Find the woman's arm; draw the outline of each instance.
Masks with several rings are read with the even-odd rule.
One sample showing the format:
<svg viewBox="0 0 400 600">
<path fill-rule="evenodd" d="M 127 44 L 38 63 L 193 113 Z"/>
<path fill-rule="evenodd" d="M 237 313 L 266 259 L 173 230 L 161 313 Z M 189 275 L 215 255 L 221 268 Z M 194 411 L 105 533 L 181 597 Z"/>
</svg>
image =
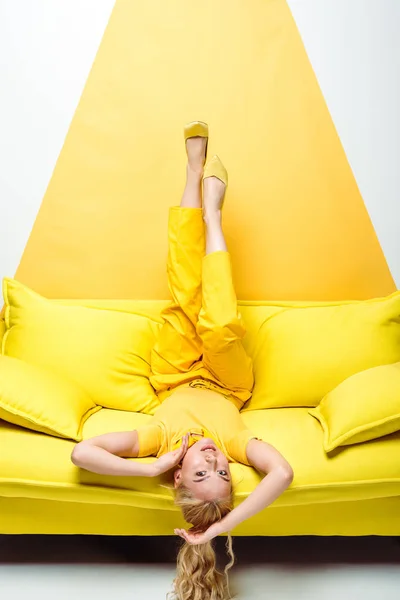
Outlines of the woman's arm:
<svg viewBox="0 0 400 600">
<path fill-rule="evenodd" d="M 218 533 L 224 533 L 230 531 L 243 521 L 253 516 L 273 503 L 289 486 L 293 480 L 293 471 L 290 465 L 278 451 L 272 446 L 262 441 L 254 439 L 249 441 L 246 451 L 247 456 L 250 464 L 266 475 L 251 494 L 238 506 L 225 516 L 222 520 L 215 524 L 217 529 Z"/>
<path fill-rule="evenodd" d="M 126 476 L 140 476 L 149 477 L 153 476 L 152 468 L 152 464 L 145 464 L 134 461 L 127 461 L 125 458 L 137 457 L 139 451 L 137 430 L 134 431 L 111 433 L 98 436 L 81 442 L 76 445 L 72 453 L 71 458 L 72 462 L 77 466 L 92 472 L 105 475 Z"/>
<path fill-rule="evenodd" d="M 76 445 L 71 456 L 72 463 L 77 466 L 98 474 L 120 476 L 132 476 L 153 477 L 162 474 L 180 463 L 187 450 L 188 442 L 188 435 L 184 439 L 182 445 L 178 450 L 165 454 L 157 460 L 151 463 L 142 463 L 124 459 L 137 457 L 139 453 L 138 431 L 134 431 L 111 433 L 98 436 L 81 442 Z"/>
<path fill-rule="evenodd" d="M 258 440 L 254 439 L 249 441 L 246 450 L 249 463 L 258 470 L 267 474 L 250 495 L 238 506 L 222 519 L 210 526 L 206 532 L 198 534 L 189 532 L 185 530 L 175 530 L 178 534 L 191 544 L 200 544 L 210 540 L 219 534 L 229 532 L 242 522 L 253 516 L 273 503 L 287 488 L 293 480 L 293 471 L 289 464 L 279 452 L 273 446 Z"/>
</svg>

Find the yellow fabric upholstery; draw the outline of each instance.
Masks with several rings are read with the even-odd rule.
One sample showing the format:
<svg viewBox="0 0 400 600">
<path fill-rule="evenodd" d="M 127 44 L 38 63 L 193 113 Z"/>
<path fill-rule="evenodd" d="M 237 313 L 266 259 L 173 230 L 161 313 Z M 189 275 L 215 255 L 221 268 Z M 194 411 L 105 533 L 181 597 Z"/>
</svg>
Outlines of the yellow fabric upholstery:
<svg viewBox="0 0 400 600">
<path fill-rule="evenodd" d="M 264 317 L 255 339 L 251 341 L 254 364 L 255 382 L 252 399 L 245 405 L 245 411 L 272 407 L 317 406 L 323 397 L 349 376 L 372 367 L 400 361 L 400 291 L 387 297 L 365 301 L 312 305 L 289 303 L 266 307 Z"/>
<path fill-rule="evenodd" d="M 308 408 L 277 408 L 273 410 L 250 410 L 242 413 L 245 424 L 254 434 L 276 446 L 292 465 L 296 477 L 287 491 L 265 512 L 242 524 L 235 533 L 239 535 L 340 534 L 347 535 L 400 534 L 399 500 L 400 482 L 398 467 L 400 460 L 400 431 L 360 444 L 341 447 L 327 454 L 323 445 L 324 433 L 318 421 L 308 413 Z M 165 479 L 107 477 L 80 470 L 71 463 L 70 456 L 74 445 L 72 441 L 53 437 L 0 421 L 0 530 L 9 533 L 90 533 L 151 535 L 156 534 L 170 534 L 174 527 L 184 524 L 174 504 L 172 493 Z M 34 301 L 39 305 L 44 321 L 46 313 L 54 320 L 69 316 L 68 311 L 76 311 L 77 316 L 111 314 L 111 318 L 118 317 L 113 323 L 128 322 L 131 315 L 149 321 L 156 332 L 160 322 L 160 313 L 167 303 L 163 301 L 103 300 L 45 300 L 35 295 Z M 328 308 L 334 316 L 346 306 L 356 309 L 359 303 L 269 303 L 238 302 L 248 332 L 244 340 L 247 350 L 257 357 L 258 332 L 277 316 L 290 312 Z M 86 420 L 83 429 L 84 438 L 107 432 L 140 428 L 149 423 L 152 417 L 139 412 L 101 409 Z M 231 464 L 236 501 L 242 501 L 254 488 L 262 477 L 253 469 L 240 464 Z M 392 298 L 376 301 L 378 313 L 382 306 L 397 302 L 396 295 Z M 41 323 L 29 319 L 33 332 L 39 340 Z M 397 325 L 395 316 L 387 329 L 392 342 Z M 66 500 L 71 513 L 63 524 L 61 517 Z M 18 320 L 14 333 L 19 335 L 23 329 Z M 123 377 L 119 383 L 122 392 L 127 381 Z M 23 316 L 24 312 L 18 305 L 16 314 Z M 154 458 L 135 459 L 150 462 Z"/>
<path fill-rule="evenodd" d="M 0 312 L 0 344 L 1 344 L 5 331 L 5 322 L 2 314 Z"/>
<path fill-rule="evenodd" d="M 150 511 L 145 508 L 118 505 L 55 501 L 20 497 L 0 497 L 0 531 L 5 534 L 77 534 L 133 536 L 172 535 L 175 528 L 187 527 L 179 511 L 162 510 Z M 325 502 L 311 505 L 281 506 L 272 505 L 266 510 L 241 524 L 234 532 L 235 536 L 252 536 L 331 535 L 362 536 L 369 535 L 396 536 L 400 535 L 400 497 L 388 497 L 354 502 Z"/>
<path fill-rule="evenodd" d="M 380 366 L 358 373 L 347 379 L 325 397 L 317 408 L 309 411 L 310 414 L 318 419 L 324 431 L 324 448 L 327 453 L 339 446 L 359 443 L 393 433 L 400 429 L 400 363 Z"/>
<path fill-rule="evenodd" d="M 375 366 L 397 362 L 400 358 L 400 291 L 386 298 L 363 301 L 328 303 L 282 302 L 238 303 L 247 329 L 243 344 L 254 360 L 255 385 L 252 398 L 245 406 L 245 410 L 291 406 L 317 406 L 321 399 L 349 376 Z M 7 331 L 3 340 L 3 354 L 20 358 L 27 362 L 55 370 L 65 377 L 73 379 L 86 390 L 97 403 L 105 407 L 153 413 L 159 402 L 148 380 L 150 355 L 161 323 L 160 313 L 166 302 L 138 301 L 87 301 L 83 307 L 81 301 L 53 301 L 45 299 L 16 281 L 4 280 Z M 65 344 L 57 343 L 61 337 Z"/>
<path fill-rule="evenodd" d="M 108 310 L 90 310 L 86 307 L 65 305 L 49 301 L 16 281 L 5 278 L 3 288 L 6 307 L 5 314 L 6 330 L 2 343 L 2 354 L 23 360 L 30 364 L 49 369 L 81 386 L 97 404 L 111 408 L 151 413 L 160 404 L 148 379 L 150 372 L 150 352 L 155 340 L 159 324 L 139 314 Z"/>
<path fill-rule="evenodd" d="M 82 427 L 87 418 L 101 408 L 95 405 L 86 392 L 70 381 L 44 369 L 29 364 L 17 359 L 4 356 L 0 356 L 0 418 L 15 424 L 51 435 L 69 438 L 79 442 L 82 438 Z"/>
<path fill-rule="evenodd" d="M 348 446 L 338 451 L 334 457 L 327 456 L 323 448 L 323 433 L 319 424 L 304 408 L 250 411 L 244 414 L 245 425 L 257 435 L 277 447 L 293 467 L 295 478 L 288 490 L 273 504 L 277 507 L 359 500 L 400 495 L 400 479 L 398 471 L 400 460 L 400 432 L 356 446 Z M 82 470 L 71 464 L 70 457 L 74 444 L 70 441 L 32 432 L 0 421 L 0 496 L 15 497 L 96 504 L 119 505 L 160 510 L 174 511 L 173 496 L 164 478 L 131 478 L 103 476 Z M 149 423 L 151 416 L 137 413 L 102 409 L 87 420 L 83 430 L 84 439 L 107 432 L 135 429 Z M 244 500 L 262 478 L 253 468 L 234 463 L 231 467 L 236 500 Z M 153 458 L 132 459 L 151 463 Z M 156 511 L 148 517 L 158 519 Z"/>
</svg>

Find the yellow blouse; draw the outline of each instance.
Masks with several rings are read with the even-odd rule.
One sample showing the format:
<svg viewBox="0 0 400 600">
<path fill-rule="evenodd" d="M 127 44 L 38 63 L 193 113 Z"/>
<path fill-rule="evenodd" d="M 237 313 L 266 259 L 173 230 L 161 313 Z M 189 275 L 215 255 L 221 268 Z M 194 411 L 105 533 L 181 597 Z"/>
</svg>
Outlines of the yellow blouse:
<svg viewBox="0 0 400 600">
<path fill-rule="evenodd" d="M 190 386 L 184 386 L 179 388 L 163 402 L 148 425 L 138 429 L 139 457 L 148 456 L 160 456 L 179 447 L 185 435 L 190 432 L 189 447 L 203 437 L 210 437 L 231 462 L 237 462 L 249 465 L 246 453 L 247 442 L 257 436 L 247 429 L 237 408 L 231 401 L 221 394 L 208 389 L 203 389 Z"/>
</svg>

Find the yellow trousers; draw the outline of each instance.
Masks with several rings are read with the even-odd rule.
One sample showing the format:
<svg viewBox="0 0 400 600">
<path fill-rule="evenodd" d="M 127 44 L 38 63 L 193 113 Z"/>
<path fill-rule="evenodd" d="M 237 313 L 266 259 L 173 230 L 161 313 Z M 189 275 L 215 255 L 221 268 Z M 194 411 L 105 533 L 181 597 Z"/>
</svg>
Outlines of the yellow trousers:
<svg viewBox="0 0 400 600">
<path fill-rule="evenodd" d="M 245 334 L 245 328 L 237 306 L 237 301 L 232 279 L 231 259 L 228 252 L 220 251 L 205 255 L 205 234 L 202 209 L 174 207 L 170 209 L 168 235 L 169 246 L 167 267 L 168 283 L 173 302 L 162 312 L 164 322 L 151 356 L 151 374 L 150 381 L 162 401 L 180 386 L 203 387 L 217 391 L 229 398 L 240 409 L 250 397 L 254 383 L 252 363 L 241 342 Z"/>
</svg>

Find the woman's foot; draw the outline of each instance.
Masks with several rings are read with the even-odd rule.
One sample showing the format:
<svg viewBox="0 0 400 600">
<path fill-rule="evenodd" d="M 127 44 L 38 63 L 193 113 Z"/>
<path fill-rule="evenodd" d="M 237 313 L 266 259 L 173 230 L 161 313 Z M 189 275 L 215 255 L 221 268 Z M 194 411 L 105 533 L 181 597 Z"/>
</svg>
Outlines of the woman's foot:
<svg viewBox="0 0 400 600">
<path fill-rule="evenodd" d="M 204 166 L 206 158 L 206 151 L 208 139 L 203 137 L 192 137 L 186 140 L 186 151 L 188 159 L 188 170 L 200 176 L 202 176 L 204 170 Z"/>
<path fill-rule="evenodd" d="M 225 183 L 215 176 L 207 177 L 203 180 L 203 219 L 205 224 L 206 242 L 206 254 L 210 254 L 219 251 L 227 251 L 227 247 L 222 228 L 222 209 L 226 188 Z"/>
<path fill-rule="evenodd" d="M 215 176 L 204 178 L 203 185 L 203 212 L 204 220 L 214 215 L 220 215 L 224 201 L 226 189 L 225 183 Z"/>
</svg>

